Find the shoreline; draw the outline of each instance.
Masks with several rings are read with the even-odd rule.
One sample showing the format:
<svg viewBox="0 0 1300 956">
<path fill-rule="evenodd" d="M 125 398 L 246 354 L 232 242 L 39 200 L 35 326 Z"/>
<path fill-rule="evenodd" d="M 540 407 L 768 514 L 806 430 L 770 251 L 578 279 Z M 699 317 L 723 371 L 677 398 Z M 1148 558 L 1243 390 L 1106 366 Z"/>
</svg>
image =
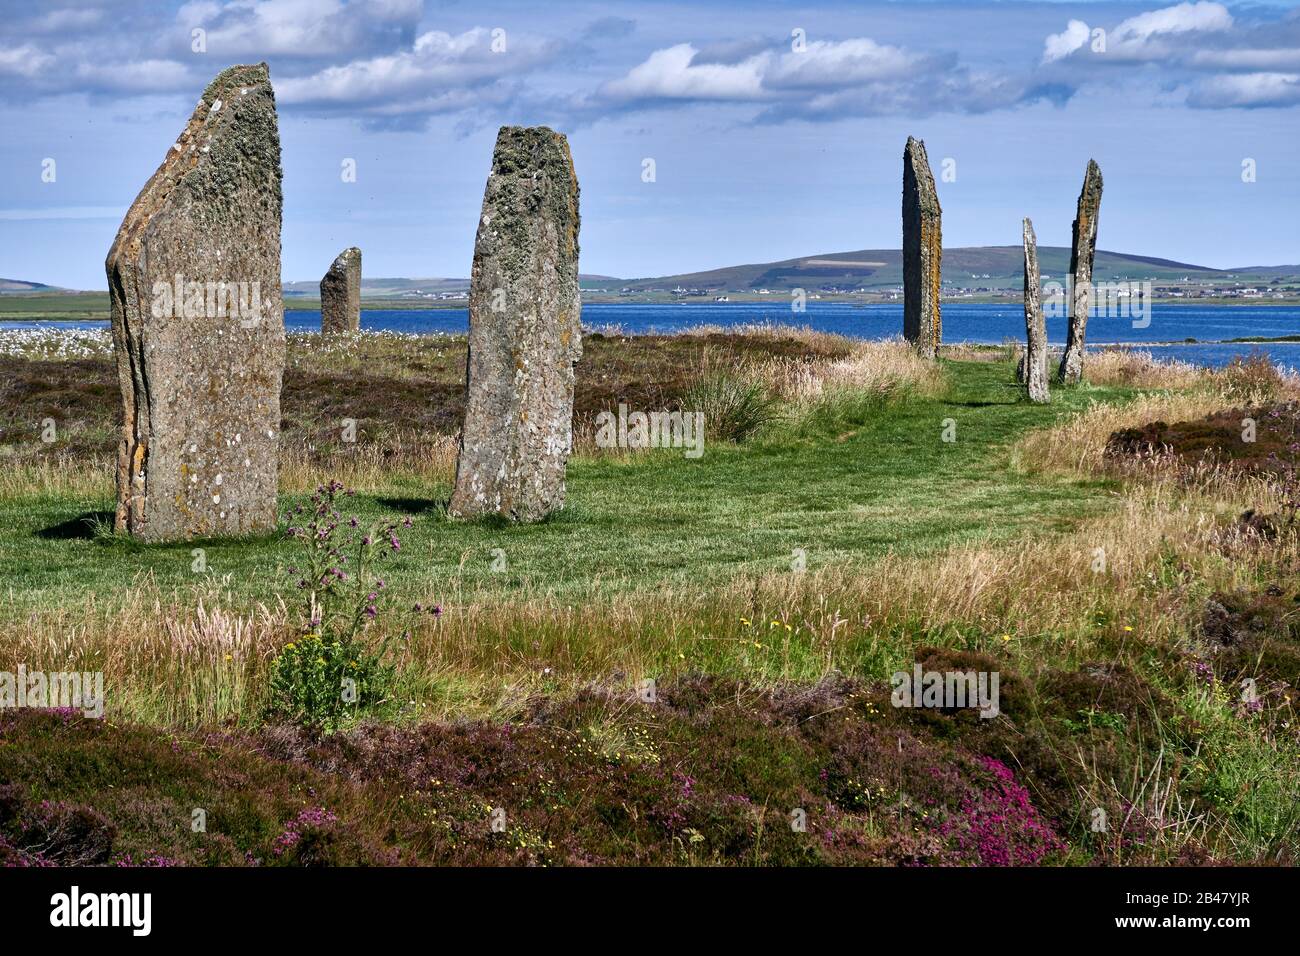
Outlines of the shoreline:
<svg viewBox="0 0 1300 956">
<path fill-rule="evenodd" d="M 1300 345 L 1300 335 L 1291 334 L 1275 337 L 1253 336 L 1218 340 L 1188 338 L 1153 341 L 1123 340 L 1087 342 L 1088 349 L 1133 349 L 1207 346 L 1212 347 L 1260 345 Z M 0 316 L 0 331 L 39 331 L 43 328 L 54 331 L 64 324 L 76 322 L 95 322 L 108 324 L 109 318 L 96 316 L 86 317 Z M 653 327 L 632 331 L 606 325 L 584 326 L 583 334 L 626 337 L 679 335 L 693 333 L 693 328 L 666 330 Z M 946 340 L 940 344 L 946 347 L 1000 349 L 1020 342 L 965 339 Z M 443 330 L 423 332 L 385 329 L 361 329 L 362 333 L 375 334 L 463 336 L 467 331 L 447 331 Z M 859 336 L 842 333 L 830 333 L 864 341 L 885 341 L 892 336 Z M 808 329 L 808 323 L 772 323 L 773 328 Z M 286 327 L 286 332 L 297 334 L 319 334 L 318 330 Z M 1047 342 L 1049 348 L 1059 350 L 1065 347 L 1065 340 Z M 11 326 L 49 323 L 30 329 L 16 329 Z M 740 323 L 736 329 L 748 327 L 754 323 Z"/>
</svg>

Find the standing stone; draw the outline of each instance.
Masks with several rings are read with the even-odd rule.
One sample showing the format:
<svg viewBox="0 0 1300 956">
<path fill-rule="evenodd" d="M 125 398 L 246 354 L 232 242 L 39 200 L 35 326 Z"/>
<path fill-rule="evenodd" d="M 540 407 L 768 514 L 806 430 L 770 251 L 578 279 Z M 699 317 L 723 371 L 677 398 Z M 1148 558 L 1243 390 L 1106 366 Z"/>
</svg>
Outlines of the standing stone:
<svg viewBox="0 0 1300 956">
<path fill-rule="evenodd" d="M 497 139 L 477 233 L 471 280 L 466 407 L 450 514 L 465 517 L 493 513 L 518 521 L 537 521 L 564 506 L 566 460 L 571 452 L 574 365 L 581 355 L 580 318 L 581 303 L 578 277 L 579 189 L 566 136 L 545 127 L 502 127 Z"/>
<path fill-rule="evenodd" d="M 1066 347 L 1059 368 L 1059 378 L 1062 383 L 1073 384 L 1081 379 L 1084 356 L 1086 328 L 1090 307 L 1091 283 L 1097 236 L 1099 208 L 1102 196 L 1103 182 L 1099 165 L 1090 159 L 1078 201 L 1076 218 L 1073 223 L 1070 274 L 1072 289 Z"/>
<path fill-rule="evenodd" d="M 348 247 L 336 258 L 320 283 L 321 313 L 321 330 L 323 334 L 339 332 L 355 332 L 359 329 L 361 267 L 361 250 L 356 247 Z"/>
<path fill-rule="evenodd" d="M 1045 324 L 1041 301 L 1040 275 L 1036 247 L 1036 238 L 1030 219 L 1025 217 L 1023 225 L 1024 265 L 1024 309 L 1027 333 L 1027 346 L 1023 366 L 1023 378 L 1030 401 L 1036 403 L 1045 403 L 1049 401 L 1049 391 L 1047 367 L 1047 348 Z"/>
<path fill-rule="evenodd" d="M 935 358 L 942 336 L 940 304 L 942 240 L 941 227 L 941 210 L 934 181 L 923 142 L 909 136 L 904 153 L 903 200 L 902 207 L 903 233 L 904 335 L 924 357 Z"/>
<path fill-rule="evenodd" d="M 123 401 L 124 423 L 117 470 L 116 529 L 150 541 L 268 531 L 276 525 L 277 451 L 285 344 L 280 280 L 281 182 L 280 146 L 275 101 L 266 64 L 231 66 L 212 81 L 180 136 L 128 210 L 106 259 L 113 336 Z"/>
</svg>

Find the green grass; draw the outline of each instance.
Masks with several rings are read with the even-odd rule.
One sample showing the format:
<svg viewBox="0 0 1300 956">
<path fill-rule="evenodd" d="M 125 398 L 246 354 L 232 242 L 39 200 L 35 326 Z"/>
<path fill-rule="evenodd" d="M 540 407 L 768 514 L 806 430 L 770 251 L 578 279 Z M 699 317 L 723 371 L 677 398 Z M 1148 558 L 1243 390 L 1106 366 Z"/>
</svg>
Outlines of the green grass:
<svg viewBox="0 0 1300 956">
<path fill-rule="evenodd" d="M 0 320 L 40 319 L 45 320 L 74 320 L 109 319 L 109 294 L 105 291 L 56 294 L 25 294 L 0 296 Z"/>
<path fill-rule="evenodd" d="M 364 519 L 407 513 L 415 519 L 387 573 L 392 592 L 435 598 L 457 577 L 470 592 L 551 592 L 576 601 L 597 594 L 672 584 L 707 585 L 743 574 L 788 568 L 794 548 L 805 550 L 809 569 L 885 554 L 922 554 L 969 541 L 1009 539 L 1031 526 L 1061 527 L 1106 505 L 1104 485 L 1030 477 L 1011 468 L 1006 447 L 1028 429 L 1043 427 L 1095 400 L 1123 399 L 1124 390 L 1093 388 L 1058 391 L 1048 408 L 1023 403 L 1008 364 L 946 363 L 952 387 L 940 399 L 914 398 L 887 406 L 862 402 L 817 414 L 744 446 L 708 445 L 698 461 L 666 449 L 627 457 L 576 457 L 569 466 L 568 507 L 553 519 L 534 526 L 508 526 L 493 520 L 465 523 L 449 520 L 441 510 L 451 488 L 395 475 L 385 494 L 356 496 L 356 512 Z M 0 522 L 9 530 L 0 549 L 0 575 L 10 610 L 80 602 L 88 593 L 106 597 L 148 572 L 164 588 L 194 585 L 192 549 L 204 548 L 209 576 L 224 577 L 236 597 L 261 600 L 286 589 L 297 546 L 274 536 L 150 546 L 90 530 L 84 516 L 112 510 L 108 476 L 103 497 L 0 499 Z M 505 573 L 493 571 L 493 548 L 506 552 Z M 940 440 L 947 419 L 956 422 L 956 442 Z M 282 510 L 303 500 L 282 495 Z"/>
</svg>

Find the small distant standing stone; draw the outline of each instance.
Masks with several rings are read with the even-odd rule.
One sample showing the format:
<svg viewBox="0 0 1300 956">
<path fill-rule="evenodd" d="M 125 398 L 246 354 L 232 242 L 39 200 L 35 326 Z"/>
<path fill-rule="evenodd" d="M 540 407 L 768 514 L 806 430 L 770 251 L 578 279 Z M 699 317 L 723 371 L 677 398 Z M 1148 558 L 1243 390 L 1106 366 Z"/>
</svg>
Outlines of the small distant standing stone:
<svg viewBox="0 0 1300 956">
<path fill-rule="evenodd" d="M 285 350 L 280 278 L 282 176 L 275 100 L 266 63 L 230 67 L 211 81 L 184 130 L 130 207 L 106 259 L 112 330 L 123 400 L 124 424 L 118 458 L 116 528 L 143 540 L 157 541 L 264 531 L 275 527 L 281 383 Z"/>
<path fill-rule="evenodd" d="M 1045 323 L 1041 302 L 1040 273 L 1037 256 L 1035 233 L 1030 219 L 1025 217 L 1023 225 L 1024 267 L 1024 309 L 1027 333 L 1027 350 L 1024 358 L 1023 377 L 1030 402 L 1047 403 L 1050 399 L 1047 370 L 1047 348 Z"/>
<path fill-rule="evenodd" d="M 1103 182 L 1100 168 L 1094 160 L 1089 160 L 1082 189 L 1078 201 L 1076 218 L 1073 223 L 1070 271 L 1072 289 L 1066 347 L 1059 368 L 1059 381 L 1068 384 L 1078 383 L 1082 376 L 1087 321 L 1089 317 L 1091 284 L 1097 237 L 1099 209 L 1102 196 Z"/>
<path fill-rule="evenodd" d="M 940 303 L 942 244 L 941 210 L 924 143 L 910 136 L 905 147 L 902 208 L 903 230 L 904 334 L 922 356 L 935 358 L 942 338 Z"/>
<path fill-rule="evenodd" d="M 361 249 L 350 246 L 338 255 L 320 283 L 321 312 L 321 333 L 352 332 L 359 331 L 361 268 Z"/>
<path fill-rule="evenodd" d="M 545 127 L 502 127 L 497 138 L 476 239 L 470 290 L 466 407 L 450 514 L 463 517 L 495 513 L 516 521 L 538 521 L 564 506 L 566 463 L 571 449 L 575 363 L 581 356 L 580 317 L 581 302 L 578 279 L 579 189 L 566 136 Z"/>
</svg>

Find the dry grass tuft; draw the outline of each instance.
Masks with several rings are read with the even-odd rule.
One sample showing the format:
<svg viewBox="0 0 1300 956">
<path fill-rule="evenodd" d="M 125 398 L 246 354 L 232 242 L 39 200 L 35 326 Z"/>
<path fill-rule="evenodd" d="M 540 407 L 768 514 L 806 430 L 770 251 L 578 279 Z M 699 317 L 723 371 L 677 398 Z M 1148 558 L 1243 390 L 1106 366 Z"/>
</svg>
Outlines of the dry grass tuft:
<svg viewBox="0 0 1300 956">
<path fill-rule="evenodd" d="M 818 361 L 772 359 L 755 364 L 754 374 L 764 382 L 774 396 L 796 405 L 809 405 L 844 393 L 864 393 L 884 397 L 908 394 L 930 397 L 939 394 L 946 385 L 941 369 L 934 363 L 919 357 L 913 348 L 899 337 L 882 341 L 852 342 L 850 355 Z"/>
<path fill-rule="evenodd" d="M 1125 348 L 1110 348 L 1097 351 L 1089 351 L 1084 360 L 1084 377 L 1090 384 L 1158 389 L 1183 389 L 1206 385 L 1214 374 L 1206 369 L 1183 361 L 1168 359 L 1158 360 L 1148 351 Z"/>
<path fill-rule="evenodd" d="M 11 672 L 20 662 L 30 670 L 103 671 L 108 712 L 165 726 L 200 727 L 256 723 L 263 710 L 266 664 L 288 637 L 288 616 L 283 603 L 261 604 L 235 611 L 221 582 L 166 595 L 145 575 L 106 603 L 90 596 L 83 605 L 49 608 L 33 614 L 13 630 L 0 658 Z"/>
</svg>

